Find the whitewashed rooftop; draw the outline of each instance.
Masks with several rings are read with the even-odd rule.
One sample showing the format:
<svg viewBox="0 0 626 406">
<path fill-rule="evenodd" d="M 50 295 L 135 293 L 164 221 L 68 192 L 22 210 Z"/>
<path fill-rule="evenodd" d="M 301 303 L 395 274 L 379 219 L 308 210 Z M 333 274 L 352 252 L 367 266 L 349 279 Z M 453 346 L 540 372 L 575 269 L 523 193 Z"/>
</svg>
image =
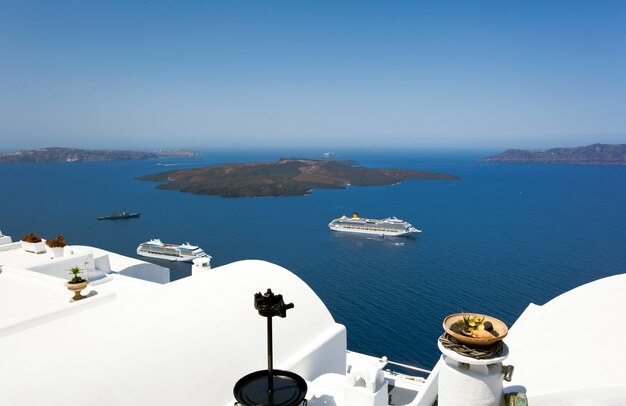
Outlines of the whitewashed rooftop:
<svg viewBox="0 0 626 406">
<path fill-rule="evenodd" d="M 95 280 L 112 273 L 116 273 L 160 283 L 170 282 L 169 269 L 155 264 L 124 256 L 94 247 L 78 245 L 69 245 L 64 248 L 64 255 L 54 259 L 47 252 L 36 254 L 23 250 L 19 241 L 14 243 L 0 244 L 0 265 L 7 267 L 22 268 L 65 279 L 69 276 L 68 269 L 75 265 L 86 271 L 84 276 L 91 280 Z"/>
<path fill-rule="evenodd" d="M 196 276 L 141 291 L 134 295 L 120 296 L 102 305 L 32 326 L 0 337 L 0 405 L 59 405 L 87 404 L 94 405 L 146 404 L 153 405 L 232 405 L 232 389 L 235 382 L 246 374 L 266 367 L 266 319 L 258 315 L 253 306 L 253 294 L 270 288 L 296 304 L 285 319 L 276 318 L 274 325 L 275 363 L 277 368 L 290 369 L 310 380 L 324 373 L 344 373 L 346 362 L 346 335 L 344 327 L 335 323 L 325 306 L 306 284 L 290 272 L 276 265 L 259 261 L 243 261 L 210 270 Z M 10 276 L 5 282 L 0 274 L 0 286 L 6 282 L 16 288 L 20 286 L 20 278 Z M 57 300 L 55 293 L 47 292 L 46 307 Z M 84 305 L 97 296 L 70 305 Z"/>
<path fill-rule="evenodd" d="M 217 268 L 195 268 L 194 276 L 163 285 L 122 275 L 129 269 L 159 272 L 159 267 L 85 245 L 66 247 L 66 257 L 53 259 L 45 254 L 27 253 L 6 238 L 0 248 L 0 406 L 98 405 L 233 405 L 233 384 L 246 374 L 266 368 L 266 321 L 254 308 L 253 294 L 270 289 L 296 305 L 285 318 L 274 318 L 274 367 L 299 373 L 309 384 L 308 402 L 312 406 L 350 406 L 399 404 L 413 406 L 431 406 L 437 397 L 441 360 L 425 382 L 392 374 L 379 375 L 387 360 L 347 352 L 345 327 L 336 323 L 318 296 L 296 275 L 277 265 L 261 261 L 242 261 Z M 531 406 L 626 405 L 626 350 L 626 325 L 620 321 L 626 305 L 626 273 L 596 281 L 565 293 L 542 306 L 530 305 L 510 330 L 506 340 L 510 354 L 505 363 L 515 366 L 512 382 L 505 384 L 505 391 L 526 391 Z M 82 265 L 99 277 L 83 292 L 88 298 L 69 304 L 72 294 L 63 285 L 69 266 Z M 365 388 L 375 388 L 375 399 Z M 358 382 L 366 377 L 364 388 Z"/>
<path fill-rule="evenodd" d="M 514 378 L 507 386 L 525 388 L 529 397 L 529 402 L 532 406 L 587 405 L 626 405 L 626 323 L 624 317 L 626 309 L 626 273 L 598 280 L 569 291 L 555 298 L 542 306 L 530 305 L 512 327 L 506 341 L 511 350 L 507 363 L 515 366 Z"/>
<path fill-rule="evenodd" d="M 63 257 L 53 258 L 47 253 L 36 254 L 22 249 L 18 242 L 0 245 L 0 337 L 9 335 L 110 302 L 126 295 L 133 295 L 160 286 L 155 283 L 115 273 L 137 266 L 138 260 L 121 256 L 91 247 L 81 246 L 67 246 Z M 83 292 L 89 298 L 75 303 L 68 302 L 73 294 L 64 286 L 64 282 L 70 278 L 68 270 L 73 266 L 78 266 L 85 271 L 81 274 L 91 282 Z M 151 269 L 160 271 L 162 267 L 155 266 Z M 153 264 L 144 263 L 147 268 Z"/>
</svg>

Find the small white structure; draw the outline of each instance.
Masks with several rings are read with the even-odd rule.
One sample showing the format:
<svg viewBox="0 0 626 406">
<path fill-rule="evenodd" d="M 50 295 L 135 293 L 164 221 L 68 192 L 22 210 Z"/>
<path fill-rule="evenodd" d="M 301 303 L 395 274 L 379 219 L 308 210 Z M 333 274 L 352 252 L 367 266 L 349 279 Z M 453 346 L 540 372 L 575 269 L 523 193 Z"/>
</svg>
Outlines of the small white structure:
<svg viewBox="0 0 626 406">
<path fill-rule="evenodd" d="M 197 258 L 192 261 L 193 265 L 192 266 L 192 276 L 197 275 L 203 272 L 207 271 L 211 269 L 210 260 L 211 262 L 211 257 L 205 257 L 203 258 Z"/>
<path fill-rule="evenodd" d="M 387 406 L 388 402 L 388 383 L 384 377 L 383 368 L 387 365 L 386 361 L 381 362 L 377 360 L 366 360 L 365 362 L 355 363 L 354 365 L 349 362 L 347 366 L 347 370 L 344 388 L 344 406 Z"/>
<path fill-rule="evenodd" d="M 3 245 L 12 243 L 12 240 L 10 236 L 7 236 L 3 235 L 1 229 L 0 232 L 0 245 Z"/>
</svg>

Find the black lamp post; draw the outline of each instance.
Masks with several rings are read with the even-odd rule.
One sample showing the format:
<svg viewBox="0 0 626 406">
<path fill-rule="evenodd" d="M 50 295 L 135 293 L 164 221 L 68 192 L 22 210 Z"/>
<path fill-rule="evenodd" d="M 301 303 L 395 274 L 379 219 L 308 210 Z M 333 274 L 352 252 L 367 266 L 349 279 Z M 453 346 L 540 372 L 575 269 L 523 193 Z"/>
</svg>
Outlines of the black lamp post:
<svg viewBox="0 0 626 406">
<path fill-rule="evenodd" d="M 267 317 L 267 347 L 268 369 L 254 372 L 243 377 L 236 384 L 233 391 L 238 404 L 244 406 L 295 406 L 303 402 L 307 391 L 307 385 L 303 378 L 291 371 L 273 370 L 273 342 L 272 317 L 277 316 L 285 319 L 287 310 L 294 307 L 293 303 L 285 304 L 282 295 L 275 295 L 269 288 L 265 294 L 259 293 L 254 294 L 254 305 L 260 316 Z"/>
</svg>

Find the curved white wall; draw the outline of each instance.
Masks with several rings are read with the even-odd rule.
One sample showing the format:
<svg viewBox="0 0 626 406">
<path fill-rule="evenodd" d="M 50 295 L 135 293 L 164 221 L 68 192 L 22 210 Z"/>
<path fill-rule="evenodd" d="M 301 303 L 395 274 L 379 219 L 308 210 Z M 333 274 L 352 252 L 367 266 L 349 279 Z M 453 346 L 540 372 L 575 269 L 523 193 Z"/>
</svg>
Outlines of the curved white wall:
<svg viewBox="0 0 626 406">
<path fill-rule="evenodd" d="M 622 322 L 626 305 L 626 274 L 619 274 L 586 284 L 560 295 L 542 306 L 530 305 L 514 324 L 505 340 L 510 349 L 510 355 L 507 363 L 515 366 L 514 378 L 507 386 L 526 388 L 530 405 L 538 398 L 553 399 L 563 397 L 563 404 L 568 404 L 569 393 L 604 393 L 599 388 L 621 388 L 622 394 L 626 383 L 624 339 L 626 335 L 626 324 Z M 609 399 L 607 390 L 606 395 L 595 397 L 594 405 L 614 405 Z"/>
</svg>

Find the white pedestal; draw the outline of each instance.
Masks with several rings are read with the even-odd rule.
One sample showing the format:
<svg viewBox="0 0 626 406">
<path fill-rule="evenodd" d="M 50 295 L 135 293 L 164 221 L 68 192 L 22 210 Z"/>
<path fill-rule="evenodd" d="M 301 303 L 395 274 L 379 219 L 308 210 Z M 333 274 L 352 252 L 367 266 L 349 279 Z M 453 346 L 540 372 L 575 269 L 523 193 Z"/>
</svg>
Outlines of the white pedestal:
<svg viewBox="0 0 626 406">
<path fill-rule="evenodd" d="M 438 346 L 441 352 L 443 361 L 440 365 L 438 384 L 438 404 L 449 406 L 504 406 L 502 362 L 508 357 L 508 347 L 504 344 L 502 355 L 493 359 L 479 360 L 464 356 L 446 348 L 438 341 Z"/>
</svg>

